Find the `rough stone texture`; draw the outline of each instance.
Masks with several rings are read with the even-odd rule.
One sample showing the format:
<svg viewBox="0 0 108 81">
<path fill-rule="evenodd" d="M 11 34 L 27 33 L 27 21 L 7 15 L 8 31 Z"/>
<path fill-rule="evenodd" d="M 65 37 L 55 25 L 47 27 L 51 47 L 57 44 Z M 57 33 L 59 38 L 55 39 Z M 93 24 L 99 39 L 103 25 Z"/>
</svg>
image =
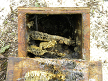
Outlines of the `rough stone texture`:
<svg viewBox="0 0 108 81">
<path fill-rule="evenodd" d="M 10 44 L 11 46 L 7 52 L 2 55 L 6 56 L 7 54 L 7 56 L 11 55 L 13 56 L 17 56 L 18 53 L 17 52 L 18 47 L 17 44 L 18 39 L 17 36 L 18 31 L 17 30 L 18 26 L 17 21 L 18 23 L 17 11 L 17 7 L 22 6 L 31 7 L 36 6 L 36 2 L 42 7 L 90 7 L 90 60 L 99 61 L 100 59 L 103 63 L 103 81 L 107 81 L 108 79 L 108 46 L 108 3 L 107 1 L 99 0 L 2 0 L 0 3 L 0 48 L 6 45 Z"/>
</svg>

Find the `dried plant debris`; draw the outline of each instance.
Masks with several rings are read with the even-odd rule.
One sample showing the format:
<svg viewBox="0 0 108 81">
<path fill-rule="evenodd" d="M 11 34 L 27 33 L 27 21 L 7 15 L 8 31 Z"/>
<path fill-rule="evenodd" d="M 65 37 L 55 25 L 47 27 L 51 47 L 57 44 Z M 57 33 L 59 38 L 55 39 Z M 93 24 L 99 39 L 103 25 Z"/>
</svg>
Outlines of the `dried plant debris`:
<svg viewBox="0 0 108 81">
<path fill-rule="evenodd" d="M 5 81 L 6 77 L 7 65 L 7 60 L 8 56 L 16 56 L 18 52 L 17 51 L 18 47 L 17 34 L 18 36 L 17 32 L 18 34 L 17 30 L 18 26 L 17 21 L 18 20 L 17 16 L 18 18 L 17 9 L 12 10 L 10 13 L 9 11 L 7 16 L 3 16 L 6 18 L 2 20 L 4 21 L 3 24 L 3 30 L 1 25 L 0 27 L 0 31 L 1 29 L 0 34 L 0 66 L 1 64 L 0 69 L 1 67 L 0 72 L 0 81 Z"/>
<path fill-rule="evenodd" d="M 6 79 L 6 75 L 7 67 L 7 58 L 0 58 L 0 81 L 2 81 Z"/>
</svg>

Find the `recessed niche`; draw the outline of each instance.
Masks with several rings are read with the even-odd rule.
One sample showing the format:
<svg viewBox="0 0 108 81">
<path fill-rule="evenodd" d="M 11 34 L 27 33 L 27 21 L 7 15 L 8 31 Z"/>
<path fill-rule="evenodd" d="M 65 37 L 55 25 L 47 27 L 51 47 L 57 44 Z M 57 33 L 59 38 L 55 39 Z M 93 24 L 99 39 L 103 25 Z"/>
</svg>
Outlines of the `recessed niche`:
<svg viewBox="0 0 108 81">
<path fill-rule="evenodd" d="M 27 37 L 28 41 L 27 44 L 28 47 L 27 51 L 29 52 L 26 54 L 30 57 L 34 57 L 49 58 L 60 58 L 79 59 L 83 58 L 81 57 L 82 51 L 82 38 L 82 15 L 80 14 L 58 14 L 60 15 L 54 14 L 53 15 L 47 14 L 27 14 L 26 17 L 26 23 L 28 38 Z M 47 39 L 44 39 L 45 38 Z"/>
<path fill-rule="evenodd" d="M 89 15 L 90 9 L 88 8 L 18 8 L 18 56 L 21 57 L 29 57 L 36 58 L 34 57 L 47 58 L 52 58 L 56 59 L 60 58 L 60 59 L 64 58 L 75 59 L 79 59 L 90 60 L 90 13 Z"/>
</svg>

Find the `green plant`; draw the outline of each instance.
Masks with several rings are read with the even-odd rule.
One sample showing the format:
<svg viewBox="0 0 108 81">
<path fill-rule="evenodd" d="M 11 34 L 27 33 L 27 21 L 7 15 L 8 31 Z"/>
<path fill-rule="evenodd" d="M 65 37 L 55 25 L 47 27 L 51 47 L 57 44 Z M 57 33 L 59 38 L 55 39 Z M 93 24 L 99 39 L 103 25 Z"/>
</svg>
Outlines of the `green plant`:
<svg viewBox="0 0 108 81">
<path fill-rule="evenodd" d="M 94 14 L 94 10 L 92 10 L 93 12 Z"/>
<path fill-rule="evenodd" d="M 10 45 L 6 45 L 8 46 L 1 47 L 0 52 L 0 54 L 3 53 L 8 49 L 9 49 Z"/>
<path fill-rule="evenodd" d="M 0 46 L 3 47 L 4 47 L 5 43 L 4 41 L 0 40 Z"/>
<path fill-rule="evenodd" d="M 36 1 L 35 3 L 35 7 L 40 7 L 40 6 Z"/>
<path fill-rule="evenodd" d="M 6 21 L 3 23 L 7 24 L 9 22 Z"/>
<path fill-rule="evenodd" d="M 12 31 L 11 35 L 15 35 L 14 31 L 13 33 Z"/>
<path fill-rule="evenodd" d="M 11 18 L 11 20 L 14 20 L 14 18 Z"/>
<path fill-rule="evenodd" d="M 4 33 L 4 31 L 2 31 L 2 36 Z"/>
</svg>

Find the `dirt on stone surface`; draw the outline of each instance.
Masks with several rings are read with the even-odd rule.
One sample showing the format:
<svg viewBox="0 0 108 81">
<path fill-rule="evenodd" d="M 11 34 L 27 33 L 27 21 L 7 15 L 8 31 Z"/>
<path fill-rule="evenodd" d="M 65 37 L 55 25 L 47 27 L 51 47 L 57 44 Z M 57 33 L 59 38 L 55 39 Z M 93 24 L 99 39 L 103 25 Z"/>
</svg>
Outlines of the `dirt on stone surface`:
<svg viewBox="0 0 108 81">
<path fill-rule="evenodd" d="M 0 24 L 0 81 L 4 81 L 6 80 L 6 76 L 8 61 L 8 57 L 11 56 L 17 57 L 18 55 L 18 9 L 17 7 L 21 6 L 26 7 L 30 5 L 32 6 L 34 4 L 36 7 L 35 2 L 32 1 L 32 4 L 31 1 L 28 5 L 26 0 L 24 1 L 20 0 L 14 1 L 16 0 L 11 0 L 10 3 L 5 1 L 3 1 L 5 6 L 3 7 L 0 6 L 0 14 L 2 14 L 0 17 L 2 24 L 1 26 Z M 10 10 L 11 11 L 7 11 L 6 13 L 6 9 L 8 5 Z M 8 13 L 8 15 L 5 14 Z M 28 0 L 30 1 L 32 0 Z M 4 17 L 5 16 L 7 17 Z"/>
<path fill-rule="evenodd" d="M 8 15 L 6 19 L 5 19 L 3 23 L 4 25 L 4 29 L 5 30 L 1 31 L 0 36 L 0 49 L 1 47 L 0 51 L 1 55 L 0 53 L 0 81 L 2 81 L 6 79 L 6 75 L 7 67 L 8 56 L 17 56 L 18 52 L 17 49 L 18 51 L 18 31 L 17 30 L 18 26 L 17 21 L 18 23 L 17 14 L 17 10 L 11 10 L 11 14 Z"/>
</svg>

